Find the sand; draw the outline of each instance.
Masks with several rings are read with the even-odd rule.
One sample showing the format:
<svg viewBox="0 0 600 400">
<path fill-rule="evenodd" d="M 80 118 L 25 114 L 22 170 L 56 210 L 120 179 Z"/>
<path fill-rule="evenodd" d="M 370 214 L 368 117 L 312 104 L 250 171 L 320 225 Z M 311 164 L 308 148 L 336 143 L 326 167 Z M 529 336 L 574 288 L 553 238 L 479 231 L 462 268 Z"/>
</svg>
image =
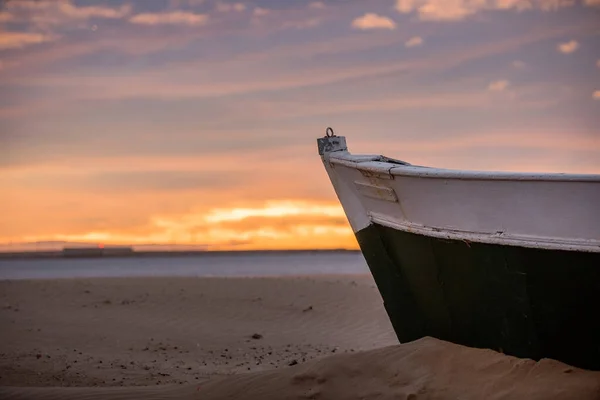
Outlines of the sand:
<svg viewBox="0 0 600 400">
<path fill-rule="evenodd" d="M 488 350 L 473 349 L 430 338 L 404 344 L 398 344 L 371 277 L 328 276 L 308 278 L 137 278 L 53 280 L 0 282 L 0 398 L 21 399 L 266 399 L 600 399 L 600 373 L 582 370 L 551 360 L 532 361 L 511 357 Z"/>
</svg>

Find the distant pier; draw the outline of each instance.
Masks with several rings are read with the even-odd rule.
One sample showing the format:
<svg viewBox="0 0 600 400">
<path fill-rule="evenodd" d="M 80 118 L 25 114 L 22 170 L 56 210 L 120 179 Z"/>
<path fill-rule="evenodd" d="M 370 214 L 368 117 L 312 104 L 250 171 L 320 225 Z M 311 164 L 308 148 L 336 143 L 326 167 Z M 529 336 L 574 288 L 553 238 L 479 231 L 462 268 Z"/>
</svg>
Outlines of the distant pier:
<svg viewBox="0 0 600 400">
<path fill-rule="evenodd" d="M 119 247 L 110 247 L 99 246 L 95 247 L 65 247 L 60 254 L 64 257 L 71 257 L 69 258 L 78 257 L 103 257 L 107 256 L 112 257 L 116 257 L 129 256 L 133 255 L 134 251 L 132 247 L 123 246 Z"/>
</svg>

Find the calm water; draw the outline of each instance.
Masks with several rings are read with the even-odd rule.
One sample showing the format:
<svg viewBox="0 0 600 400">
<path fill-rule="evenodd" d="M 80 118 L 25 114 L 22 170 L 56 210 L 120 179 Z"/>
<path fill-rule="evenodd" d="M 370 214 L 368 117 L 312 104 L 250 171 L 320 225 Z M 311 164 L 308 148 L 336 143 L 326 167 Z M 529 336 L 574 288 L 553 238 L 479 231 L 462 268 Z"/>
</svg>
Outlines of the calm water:
<svg viewBox="0 0 600 400">
<path fill-rule="evenodd" d="M 272 276 L 326 274 L 368 274 L 369 270 L 361 253 L 324 253 L 228 254 L 167 257 L 113 258 L 95 259 L 30 259 L 0 260 L 0 279 L 38 279 L 61 278 L 99 277 L 159 276 L 222 277 L 245 276 Z"/>
</svg>

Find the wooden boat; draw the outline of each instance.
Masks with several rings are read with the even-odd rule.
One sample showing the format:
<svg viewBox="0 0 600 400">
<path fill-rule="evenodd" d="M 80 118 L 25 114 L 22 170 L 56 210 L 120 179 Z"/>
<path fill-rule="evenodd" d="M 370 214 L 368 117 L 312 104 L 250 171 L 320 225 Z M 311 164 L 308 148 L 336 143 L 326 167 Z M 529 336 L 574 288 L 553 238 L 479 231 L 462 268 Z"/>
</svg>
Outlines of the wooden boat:
<svg viewBox="0 0 600 400">
<path fill-rule="evenodd" d="M 345 137 L 336 136 L 329 127 L 326 136 L 318 139 L 318 149 L 327 172 L 383 299 L 385 308 L 401 343 L 429 336 L 473 347 L 490 348 L 510 355 L 535 359 L 552 358 L 582 368 L 600 371 L 600 175 L 588 175 L 461 171 L 418 166 L 379 155 L 355 155 L 348 152 Z"/>
</svg>

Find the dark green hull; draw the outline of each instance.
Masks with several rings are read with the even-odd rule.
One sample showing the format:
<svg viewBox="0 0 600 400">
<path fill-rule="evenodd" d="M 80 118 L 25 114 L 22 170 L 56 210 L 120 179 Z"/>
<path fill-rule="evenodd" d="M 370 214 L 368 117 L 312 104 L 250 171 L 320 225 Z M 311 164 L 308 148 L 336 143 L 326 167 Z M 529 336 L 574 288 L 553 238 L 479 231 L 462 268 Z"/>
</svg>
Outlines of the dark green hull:
<svg viewBox="0 0 600 400">
<path fill-rule="evenodd" d="M 429 336 L 473 347 L 490 348 L 510 355 L 535 359 L 552 358 L 581 368 L 600 370 L 600 253 L 593 253 L 547 250 L 440 239 L 404 232 L 374 224 L 356 233 L 357 239 L 384 301 L 385 307 L 400 342 L 408 342 L 425 336 Z"/>
</svg>

